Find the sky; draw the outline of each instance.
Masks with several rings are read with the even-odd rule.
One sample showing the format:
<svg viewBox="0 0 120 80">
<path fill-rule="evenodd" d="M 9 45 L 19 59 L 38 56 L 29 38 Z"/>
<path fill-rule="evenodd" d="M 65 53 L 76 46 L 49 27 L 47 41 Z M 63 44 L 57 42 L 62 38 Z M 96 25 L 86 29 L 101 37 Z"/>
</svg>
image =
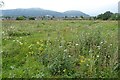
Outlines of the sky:
<svg viewBox="0 0 120 80">
<path fill-rule="evenodd" d="M 101 13 L 103 13 L 107 11 L 110 11 L 116 13 L 114 12 L 118 12 L 118 3 L 120 0 L 0 0 L 1 1 L 5 2 L 4 3 L 4 7 L 3 5 L 2 9 L 9 9 L 24 8 L 41 8 L 45 9 L 50 10 L 61 12 L 67 11 L 70 10 L 76 10 L 81 11 L 92 16 L 95 16 Z"/>
</svg>

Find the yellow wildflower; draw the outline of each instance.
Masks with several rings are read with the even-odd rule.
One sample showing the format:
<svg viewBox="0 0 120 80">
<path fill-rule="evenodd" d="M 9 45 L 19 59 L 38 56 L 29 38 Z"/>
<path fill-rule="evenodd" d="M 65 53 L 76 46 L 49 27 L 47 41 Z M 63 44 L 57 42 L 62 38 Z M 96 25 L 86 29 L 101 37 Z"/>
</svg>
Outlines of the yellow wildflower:
<svg viewBox="0 0 120 80">
<path fill-rule="evenodd" d="M 35 42 L 39 45 L 41 43 L 37 42 Z"/>
<path fill-rule="evenodd" d="M 81 63 L 85 62 L 85 60 L 80 60 Z"/>
</svg>

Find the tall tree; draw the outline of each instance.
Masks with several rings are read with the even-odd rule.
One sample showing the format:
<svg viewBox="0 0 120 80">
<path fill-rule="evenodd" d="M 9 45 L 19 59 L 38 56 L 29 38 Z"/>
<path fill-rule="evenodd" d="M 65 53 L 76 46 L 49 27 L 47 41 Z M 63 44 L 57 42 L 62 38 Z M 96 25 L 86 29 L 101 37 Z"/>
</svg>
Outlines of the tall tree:
<svg viewBox="0 0 120 80">
<path fill-rule="evenodd" d="M 106 20 L 110 19 L 113 14 L 112 12 L 108 11 L 103 14 L 98 15 L 97 18 L 98 19 Z"/>
</svg>

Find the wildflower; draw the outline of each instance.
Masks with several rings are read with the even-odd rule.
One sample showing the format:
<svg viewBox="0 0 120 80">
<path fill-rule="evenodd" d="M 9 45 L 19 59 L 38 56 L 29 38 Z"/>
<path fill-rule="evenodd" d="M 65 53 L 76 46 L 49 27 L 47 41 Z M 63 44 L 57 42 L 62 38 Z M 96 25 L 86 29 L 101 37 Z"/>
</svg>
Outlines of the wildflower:
<svg viewBox="0 0 120 80">
<path fill-rule="evenodd" d="M 103 44 L 103 42 L 99 43 L 102 44 Z"/>
<path fill-rule="evenodd" d="M 90 49 L 89 52 L 90 53 L 93 51 Z"/>
<path fill-rule="evenodd" d="M 80 60 L 81 63 L 85 62 L 85 60 Z"/>
<path fill-rule="evenodd" d="M 12 41 L 15 42 L 15 40 Z"/>
<path fill-rule="evenodd" d="M 67 49 L 65 49 L 64 52 L 67 52 Z"/>
<path fill-rule="evenodd" d="M 99 50 L 100 48 L 100 46 L 96 46 L 98 47 Z"/>
<path fill-rule="evenodd" d="M 84 59 L 84 56 L 80 56 L 81 59 Z"/>
<path fill-rule="evenodd" d="M 3 53 L 3 51 L 0 51 L 0 53 Z"/>
<path fill-rule="evenodd" d="M 10 66 L 11 69 L 14 69 L 14 66 Z"/>
<path fill-rule="evenodd" d="M 83 56 L 80 56 L 80 63 L 84 63 L 86 60 L 87 59 Z"/>
<path fill-rule="evenodd" d="M 19 42 L 19 40 L 15 40 L 18 42 Z"/>
<path fill-rule="evenodd" d="M 99 57 L 99 55 L 96 56 Z"/>
<path fill-rule="evenodd" d="M 71 57 L 71 55 L 67 56 L 70 57 Z"/>
<path fill-rule="evenodd" d="M 38 45 L 41 43 L 37 42 Z"/>
<path fill-rule="evenodd" d="M 2 31 L 2 34 L 4 34 L 4 31 Z"/>
<path fill-rule="evenodd" d="M 112 44 L 109 45 L 112 46 Z"/>
<path fill-rule="evenodd" d="M 23 45 L 23 43 L 21 42 L 18 43 L 21 45 Z"/>
<path fill-rule="evenodd" d="M 63 72 L 66 72 L 66 69 L 64 69 Z"/>
<path fill-rule="evenodd" d="M 77 47 L 79 44 L 76 44 Z"/>
<path fill-rule="evenodd" d="M 21 36 L 20 39 L 22 38 Z"/>
<path fill-rule="evenodd" d="M 89 64 L 86 64 L 86 66 L 89 66 Z"/>
</svg>

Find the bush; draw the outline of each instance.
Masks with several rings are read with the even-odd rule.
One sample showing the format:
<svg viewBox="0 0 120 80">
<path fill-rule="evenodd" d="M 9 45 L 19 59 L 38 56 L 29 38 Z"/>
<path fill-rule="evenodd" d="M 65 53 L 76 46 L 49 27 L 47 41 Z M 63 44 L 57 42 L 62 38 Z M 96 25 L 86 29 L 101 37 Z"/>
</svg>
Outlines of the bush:
<svg viewBox="0 0 120 80">
<path fill-rule="evenodd" d="M 35 20 L 35 17 L 29 17 L 29 20 Z"/>
<path fill-rule="evenodd" d="M 24 16 L 20 16 L 15 19 L 17 20 L 25 20 L 25 17 Z"/>
</svg>

